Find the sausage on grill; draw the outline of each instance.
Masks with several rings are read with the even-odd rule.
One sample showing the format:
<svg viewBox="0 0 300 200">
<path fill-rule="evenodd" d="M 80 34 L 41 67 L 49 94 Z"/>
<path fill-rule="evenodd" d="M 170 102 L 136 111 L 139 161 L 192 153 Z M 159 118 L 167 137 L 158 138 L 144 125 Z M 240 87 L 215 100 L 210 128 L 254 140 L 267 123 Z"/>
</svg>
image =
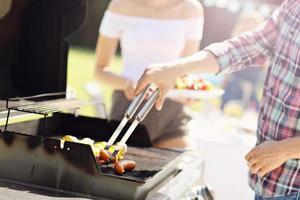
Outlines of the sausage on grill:
<svg viewBox="0 0 300 200">
<path fill-rule="evenodd" d="M 115 172 L 117 174 L 121 175 L 128 171 L 130 171 L 134 170 L 136 165 L 135 161 L 129 160 L 119 160 L 121 161 L 117 161 L 114 166 Z"/>
<path fill-rule="evenodd" d="M 100 150 L 99 159 L 106 162 L 109 162 L 110 158 L 109 152 L 106 150 Z"/>
</svg>

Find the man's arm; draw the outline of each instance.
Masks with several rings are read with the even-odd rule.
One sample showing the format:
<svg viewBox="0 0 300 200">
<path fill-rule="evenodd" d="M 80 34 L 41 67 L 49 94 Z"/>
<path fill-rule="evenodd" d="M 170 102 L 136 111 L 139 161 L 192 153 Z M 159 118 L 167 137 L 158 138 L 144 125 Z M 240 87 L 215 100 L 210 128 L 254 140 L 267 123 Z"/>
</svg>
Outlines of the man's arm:
<svg viewBox="0 0 300 200">
<path fill-rule="evenodd" d="M 204 49 L 209 51 L 215 55 L 218 61 L 220 67 L 220 71 L 233 72 L 249 66 L 262 66 L 266 59 L 272 54 L 273 50 L 279 31 L 280 24 L 282 20 L 285 13 L 286 9 L 285 9 L 287 1 L 286 1 L 276 10 L 268 20 L 255 30 L 246 32 L 232 39 L 230 39 L 220 43 L 215 43 Z"/>
<path fill-rule="evenodd" d="M 197 73 L 217 73 L 227 68 L 230 71 L 234 71 L 240 69 L 244 66 L 256 63 L 271 54 L 273 46 L 276 40 L 278 33 L 278 28 L 280 25 L 281 21 L 286 9 L 285 9 L 287 1 L 285 1 L 280 8 L 275 11 L 270 19 L 266 21 L 262 27 L 254 31 L 246 33 L 241 36 L 226 41 L 222 43 L 214 44 L 208 47 L 203 51 L 201 51 L 193 55 L 167 63 L 154 64 L 146 70 L 138 83 L 135 93 L 136 95 L 150 83 L 155 83 L 160 91 L 160 95 L 156 104 L 156 108 L 160 111 L 166 94 L 175 84 L 176 77 L 188 74 Z"/>
</svg>

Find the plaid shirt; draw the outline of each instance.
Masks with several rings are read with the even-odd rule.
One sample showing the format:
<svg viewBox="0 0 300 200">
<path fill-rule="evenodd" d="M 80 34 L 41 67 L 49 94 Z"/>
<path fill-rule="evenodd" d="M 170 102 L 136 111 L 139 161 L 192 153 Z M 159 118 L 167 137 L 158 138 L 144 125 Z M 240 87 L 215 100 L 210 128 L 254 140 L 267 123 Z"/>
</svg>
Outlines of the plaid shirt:
<svg viewBox="0 0 300 200">
<path fill-rule="evenodd" d="M 270 66 L 268 70 L 264 86 L 263 99 L 258 121 L 257 140 L 257 145 L 267 140 L 282 140 L 287 138 L 300 136 L 300 0 L 286 0 L 263 25 L 254 31 L 248 32 L 236 38 L 220 43 L 213 44 L 205 49 L 216 55 L 222 71 L 236 71 L 248 66 L 261 65 L 266 59 L 270 59 Z M 275 196 L 288 195 L 294 192 L 300 192 L 300 161 L 297 159 L 288 161 L 278 168 L 261 178 L 256 175 L 250 175 L 249 183 L 256 193 L 265 196 Z"/>
</svg>

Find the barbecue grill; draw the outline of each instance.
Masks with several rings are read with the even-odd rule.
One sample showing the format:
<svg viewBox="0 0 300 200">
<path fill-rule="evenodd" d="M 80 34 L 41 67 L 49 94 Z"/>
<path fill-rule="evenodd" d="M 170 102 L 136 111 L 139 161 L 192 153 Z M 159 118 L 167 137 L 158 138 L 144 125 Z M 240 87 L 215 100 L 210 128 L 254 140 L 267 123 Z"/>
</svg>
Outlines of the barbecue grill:
<svg viewBox="0 0 300 200">
<path fill-rule="evenodd" d="M 114 174 L 113 165 L 99 166 L 89 145 L 65 141 L 63 146 L 59 138 L 63 135 L 71 135 L 81 138 L 87 137 L 97 141 L 107 141 L 120 122 L 106 119 L 78 116 L 76 111 L 81 107 L 89 105 L 94 102 L 81 101 L 73 98 L 66 98 L 66 73 L 68 46 L 66 36 L 78 28 L 83 22 L 87 6 L 86 0 L 14 0 L 9 14 L 0 19 L 0 38 L 7 38 L 0 41 L 0 72 L 1 76 L 0 83 L 0 117 L 7 122 L 0 129 L 0 190 L 3 197 L 15 199 L 40 199 L 54 196 L 63 199 L 69 197 L 77 197 L 99 199 L 177 199 L 184 198 L 187 190 L 196 184 L 202 183 L 203 161 L 200 154 L 194 151 L 184 151 L 153 148 L 146 128 L 142 125 L 138 125 L 127 142 L 129 147 L 125 157 L 136 161 L 137 165 L 136 169 L 121 176 Z M 27 116 L 29 115 L 41 115 L 42 118 L 9 124 L 10 120 L 16 116 Z M 204 185 L 195 195 L 204 199 L 213 199 Z M 122 138 L 131 123 L 128 123 L 117 139 Z M 11 30 L 14 34 L 8 34 Z"/>
</svg>

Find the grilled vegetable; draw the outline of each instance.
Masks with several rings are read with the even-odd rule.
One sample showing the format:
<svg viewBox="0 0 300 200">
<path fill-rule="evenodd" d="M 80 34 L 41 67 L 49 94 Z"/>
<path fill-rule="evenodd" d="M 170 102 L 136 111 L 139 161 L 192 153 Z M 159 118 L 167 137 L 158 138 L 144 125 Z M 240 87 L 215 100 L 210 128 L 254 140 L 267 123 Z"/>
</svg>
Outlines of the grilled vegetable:
<svg viewBox="0 0 300 200">
<path fill-rule="evenodd" d="M 65 135 L 61 140 L 61 141 L 63 145 L 65 141 L 72 142 L 80 143 L 90 145 L 95 156 L 99 155 L 100 151 L 101 148 L 99 146 L 98 148 L 99 144 L 95 143 L 94 145 L 94 140 L 93 140 L 89 138 L 78 139 L 77 137 L 70 135 Z"/>
<path fill-rule="evenodd" d="M 91 146 L 93 152 L 96 159 L 98 163 L 102 165 L 103 164 L 115 163 L 119 160 L 123 159 L 125 152 L 126 154 L 127 148 L 126 144 L 122 145 L 121 145 L 117 143 L 116 145 L 112 145 L 107 149 L 109 150 L 103 149 L 108 146 L 107 142 L 101 141 L 103 142 L 98 142 L 94 143 L 94 140 L 93 140 L 89 138 L 78 139 L 77 137 L 69 135 L 65 135 L 61 140 L 63 145 L 65 141 L 80 143 L 86 144 Z M 115 151 L 117 151 L 117 155 L 113 156 Z"/>
<path fill-rule="evenodd" d="M 112 145 L 108 150 L 102 149 L 100 151 L 99 155 L 99 159 L 105 161 L 106 164 L 113 163 L 117 162 L 118 160 L 122 160 L 124 156 L 124 154 L 127 150 L 127 149 L 126 145 L 121 147 L 116 145 Z M 116 150 L 118 151 L 116 155 L 114 155 L 114 153 Z"/>
<path fill-rule="evenodd" d="M 78 138 L 74 136 L 69 135 L 65 135 L 62 139 L 64 141 L 75 142 L 79 142 Z"/>
<path fill-rule="evenodd" d="M 97 142 L 92 145 L 96 148 L 104 149 L 105 147 L 106 145 L 107 147 L 107 142 L 101 141 L 103 142 Z"/>
<path fill-rule="evenodd" d="M 114 168 L 116 174 L 121 175 L 128 171 L 131 171 L 135 169 L 136 165 L 135 161 L 129 160 L 120 160 L 115 163 Z"/>
</svg>

